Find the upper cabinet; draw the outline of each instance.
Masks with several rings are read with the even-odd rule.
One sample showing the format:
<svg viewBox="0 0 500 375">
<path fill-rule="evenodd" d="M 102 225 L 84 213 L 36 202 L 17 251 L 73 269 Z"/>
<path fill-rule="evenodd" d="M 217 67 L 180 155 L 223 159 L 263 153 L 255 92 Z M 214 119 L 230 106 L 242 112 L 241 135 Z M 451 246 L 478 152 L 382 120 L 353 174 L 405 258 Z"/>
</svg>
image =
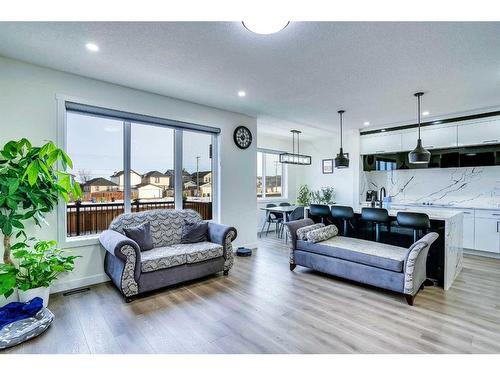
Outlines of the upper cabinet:
<svg viewBox="0 0 500 375">
<path fill-rule="evenodd" d="M 458 126 L 458 146 L 479 145 L 495 144 L 500 143 L 500 119 L 496 119 L 490 121 L 478 122 L 461 125 Z"/>
<path fill-rule="evenodd" d="M 421 127 L 421 136 L 423 147 L 427 149 L 446 148 L 457 147 L 457 126 L 455 125 L 441 127 L 438 125 L 434 126 Z M 411 129 L 413 130 L 402 132 L 402 151 L 408 151 L 413 150 L 416 146 L 418 135 L 418 129 Z"/>
<path fill-rule="evenodd" d="M 362 155 L 371 154 L 381 154 L 386 153 L 397 152 L 401 151 L 402 140 L 402 136 L 400 132 L 390 132 L 373 135 L 369 135 L 361 136 L 360 141 L 360 151 Z"/>
</svg>

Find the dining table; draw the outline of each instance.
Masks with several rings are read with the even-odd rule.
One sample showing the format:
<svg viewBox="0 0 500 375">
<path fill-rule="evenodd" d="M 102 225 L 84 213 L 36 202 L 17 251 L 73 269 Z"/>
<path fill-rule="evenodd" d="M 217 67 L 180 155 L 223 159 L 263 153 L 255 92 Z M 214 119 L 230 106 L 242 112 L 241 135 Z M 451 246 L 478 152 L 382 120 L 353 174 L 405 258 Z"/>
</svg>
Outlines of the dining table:
<svg viewBox="0 0 500 375">
<path fill-rule="evenodd" d="M 283 223 L 287 222 L 289 214 L 294 211 L 297 206 L 293 205 L 289 205 L 291 206 L 281 206 L 267 207 L 263 207 L 260 209 L 266 211 L 266 213 L 261 230 L 259 236 L 261 236 L 266 224 L 267 223 L 269 218 L 272 213 L 282 214 L 283 218 Z"/>
</svg>

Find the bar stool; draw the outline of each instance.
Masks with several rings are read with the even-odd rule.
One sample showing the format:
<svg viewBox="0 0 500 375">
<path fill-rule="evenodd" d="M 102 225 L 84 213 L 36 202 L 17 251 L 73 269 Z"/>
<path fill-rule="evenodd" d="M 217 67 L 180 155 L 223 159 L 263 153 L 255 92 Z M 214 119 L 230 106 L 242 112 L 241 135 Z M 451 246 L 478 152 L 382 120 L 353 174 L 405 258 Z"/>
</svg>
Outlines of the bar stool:
<svg viewBox="0 0 500 375">
<path fill-rule="evenodd" d="M 387 228 L 388 232 L 390 232 L 390 218 L 386 209 L 382 208 L 362 208 L 361 219 L 367 222 L 370 222 L 375 225 L 376 233 L 376 242 L 380 242 L 380 224 L 384 224 Z"/>
<path fill-rule="evenodd" d="M 426 213 L 404 212 L 397 212 L 397 222 L 400 227 L 403 227 L 413 229 L 413 241 L 416 242 L 420 237 L 421 232 L 425 233 L 430 227 L 430 222 L 429 217 Z"/>
<path fill-rule="evenodd" d="M 344 229 L 343 230 L 343 236 L 347 236 L 347 232 L 348 224 L 352 225 L 351 221 L 354 217 L 354 212 L 352 208 L 353 207 L 345 206 L 332 206 L 331 209 L 331 215 L 335 218 L 342 220 Z"/>
<path fill-rule="evenodd" d="M 321 223 L 324 223 L 326 220 L 328 223 L 328 217 L 331 215 L 329 206 L 325 205 L 315 204 L 311 204 L 309 210 L 309 212 L 310 216 L 317 217 L 321 218 Z"/>
</svg>

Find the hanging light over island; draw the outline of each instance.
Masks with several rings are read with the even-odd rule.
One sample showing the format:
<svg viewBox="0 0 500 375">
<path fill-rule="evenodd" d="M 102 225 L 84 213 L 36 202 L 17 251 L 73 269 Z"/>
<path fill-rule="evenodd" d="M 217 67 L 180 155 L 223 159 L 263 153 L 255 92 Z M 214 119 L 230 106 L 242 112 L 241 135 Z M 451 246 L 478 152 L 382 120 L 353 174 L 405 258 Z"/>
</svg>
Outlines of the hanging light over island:
<svg viewBox="0 0 500 375">
<path fill-rule="evenodd" d="M 300 142 L 299 137 L 302 131 L 296 130 L 291 130 L 292 136 L 292 153 L 280 153 L 279 158 L 280 162 L 284 164 L 305 165 L 311 165 L 312 160 L 311 156 L 300 154 Z M 295 152 L 295 135 L 297 138 L 297 152 Z"/>
<path fill-rule="evenodd" d="M 340 151 L 339 153 L 335 159 L 335 167 L 338 168 L 348 168 L 349 166 L 349 159 L 343 151 L 343 115 L 345 112 L 344 110 L 340 110 L 338 111 L 340 118 Z"/>
<path fill-rule="evenodd" d="M 418 129 L 418 136 L 417 145 L 415 149 L 408 154 L 409 163 L 414 164 L 426 164 L 430 162 L 431 153 L 422 146 L 421 135 L 420 128 L 421 130 L 421 97 L 425 94 L 422 92 L 418 92 L 413 95 L 417 98 L 417 107 Z"/>
</svg>

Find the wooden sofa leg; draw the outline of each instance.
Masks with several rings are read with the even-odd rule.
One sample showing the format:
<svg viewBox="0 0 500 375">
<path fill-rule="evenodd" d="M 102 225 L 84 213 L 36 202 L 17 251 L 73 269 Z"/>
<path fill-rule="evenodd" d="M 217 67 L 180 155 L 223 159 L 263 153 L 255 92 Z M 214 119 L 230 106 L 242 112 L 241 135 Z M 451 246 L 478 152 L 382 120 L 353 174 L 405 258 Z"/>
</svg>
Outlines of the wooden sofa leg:
<svg viewBox="0 0 500 375">
<path fill-rule="evenodd" d="M 406 295 L 404 295 L 408 304 L 408 305 L 413 306 L 415 296 L 414 298 L 414 296 L 405 294 Z"/>
<path fill-rule="evenodd" d="M 296 265 L 297 264 L 290 264 L 290 271 L 293 271 L 295 269 Z"/>
<path fill-rule="evenodd" d="M 229 270 L 224 270 L 223 273 L 224 276 L 228 276 L 229 272 Z"/>
</svg>

